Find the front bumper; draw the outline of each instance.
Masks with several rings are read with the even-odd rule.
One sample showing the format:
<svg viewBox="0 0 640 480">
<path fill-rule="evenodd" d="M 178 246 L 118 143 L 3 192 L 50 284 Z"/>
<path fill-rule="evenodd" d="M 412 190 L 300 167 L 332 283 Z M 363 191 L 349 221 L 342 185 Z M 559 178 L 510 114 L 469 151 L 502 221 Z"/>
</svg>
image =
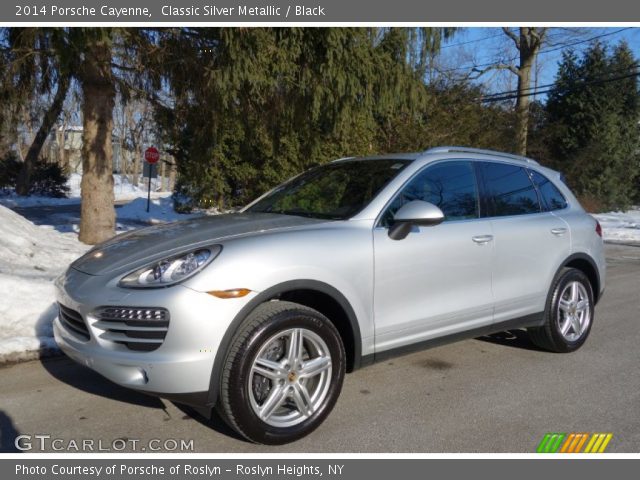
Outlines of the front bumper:
<svg viewBox="0 0 640 480">
<path fill-rule="evenodd" d="M 59 303 L 78 312 L 87 326 L 89 339 L 82 339 L 56 317 L 53 326 L 55 339 L 63 352 L 75 361 L 92 369 L 117 384 L 140 391 L 198 406 L 204 405 L 209 391 L 214 360 L 222 339 L 229 325 L 237 314 L 256 294 L 252 293 L 243 298 L 223 300 L 181 285 L 161 289 L 137 290 L 122 289 L 108 282 L 108 278 L 89 275 L 70 269 L 56 281 L 57 299 Z M 168 331 L 162 344 L 155 350 L 146 352 L 129 350 L 125 345 L 105 340 L 100 329 L 96 327 L 95 310 L 103 306 L 150 307 L 159 307 L 167 309 L 171 316 Z"/>
</svg>

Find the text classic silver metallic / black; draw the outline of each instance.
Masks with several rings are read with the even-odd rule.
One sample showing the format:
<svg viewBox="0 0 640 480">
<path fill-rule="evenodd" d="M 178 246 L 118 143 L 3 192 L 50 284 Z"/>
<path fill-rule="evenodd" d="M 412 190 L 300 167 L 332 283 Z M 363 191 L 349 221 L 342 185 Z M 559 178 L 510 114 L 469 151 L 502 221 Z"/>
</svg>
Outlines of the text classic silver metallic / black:
<svg viewBox="0 0 640 480">
<path fill-rule="evenodd" d="M 513 328 L 526 328 L 537 346 L 556 352 L 571 352 L 585 343 L 594 319 L 594 307 L 604 289 L 605 266 L 600 226 L 580 205 L 558 174 L 529 159 L 496 152 L 456 147 L 438 147 L 422 153 L 341 159 L 307 171 L 262 196 L 240 212 L 151 227 L 120 235 L 88 251 L 56 281 L 60 313 L 54 324 L 55 339 L 66 354 L 118 384 L 208 410 L 215 407 L 232 428 L 254 442 L 277 444 L 293 441 L 311 432 L 327 417 L 338 398 L 345 373 L 397 353 Z"/>
</svg>

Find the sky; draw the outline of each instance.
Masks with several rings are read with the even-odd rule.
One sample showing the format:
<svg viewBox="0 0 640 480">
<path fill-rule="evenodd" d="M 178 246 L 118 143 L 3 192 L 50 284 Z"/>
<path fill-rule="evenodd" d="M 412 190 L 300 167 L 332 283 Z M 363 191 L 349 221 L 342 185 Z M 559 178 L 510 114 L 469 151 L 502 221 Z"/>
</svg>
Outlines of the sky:
<svg viewBox="0 0 640 480">
<path fill-rule="evenodd" d="M 482 65 L 515 59 L 517 52 L 514 45 L 498 27 L 465 27 L 451 39 L 443 44 L 439 60 L 441 69 L 455 68 L 454 73 L 464 74 L 469 72 L 474 65 Z M 601 36 L 600 41 L 612 44 L 625 40 L 629 45 L 638 59 L 640 59 L 640 27 L 574 27 L 570 29 L 552 28 L 549 32 L 549 41 L 542 49 L 538 59 L 537 72 L 537 85 L 544 85 L 553 83 L 562 54 L 563 45 L 572 44 L 575 51 L 580 52 L 589 46 L 593 37 Z M 516 89 L 516 76 L 506 71 L 487 72 L 478 79 L 493 93 Z M 544 100 L 544 95 L 539 95 L 538 100 Z"/>
</svg>

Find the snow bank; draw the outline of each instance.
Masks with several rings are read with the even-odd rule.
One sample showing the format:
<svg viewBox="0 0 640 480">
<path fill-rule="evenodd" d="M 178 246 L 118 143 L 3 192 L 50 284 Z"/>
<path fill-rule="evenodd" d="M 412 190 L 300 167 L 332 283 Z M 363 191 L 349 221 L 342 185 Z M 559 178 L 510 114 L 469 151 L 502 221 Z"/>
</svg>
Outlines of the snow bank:
<svg viewBox="0 0 640 480">
<path fill-rule="evenodd" d="M 82 177 L 80 174 L 74 173 L 69 176 L 67 184 L 70 190 L 67 198 L 57 198 L 35 195 L 24 197 L 19 196 L 12 192 L 5 195 L 0 196 L 0 204 L 9 207 L 27 207 L 43 205 L 63 205 L 76 204 L 80 203 L 81 190 L 80 186 Z M 134 186 L 125 175 L 114 174 L 114 191 L 115 201 L 131 200 L 136 198 L 147 197 L 147 186 L 141 182 L 138 186 Z M 157 191 L 161 186 L 160 177 L 152 180 L 151 189 L 151 198 L 162 198 L 171 196 L 171 192 L 162 191 L 164 192 Z"/>
<path fill-rule="evenodd" d="M 184 214 L 176 213 L 174 209 L 172 197 L 163 197 L 152 199 L 148 213 L 146 212 L 147 202 L 147 198 L 138 198 L 116 209 L 117 222 L 135 221 L 151 223 L 152 224 L 170 222 L 191 218 L 202 215 L 202 213 Z"/>
<path fill-rule="evenodd" d="M 0 204 L 0 291 L 4 293 L 0 306 L 0 364 L 28 360 L 52 354 L 58 350 L 53 338 L 52 323 L 57 314 L 53 282 L 68 266 L 75 259 L 90 248 L 77 240 L 77 215 L 63 211 L 59 214 L 52 214 L 48 217 L 53 224 L 37 226 Z M 146 198 L 136 198 L 116 210 L 118 226 L 123 230 L 142 227 L 148 224 L 169 222 L 194 217 L 202 214 L 177 214 L 173 209 L 173 203 L 170 197 L 153 198 L 149 213 L 146 212 Z"/>
<path fill-rule="evenodd" d="M 0 205 L 0 287 L 3 297 L 0 307 L 0 363 L 10 362 L 30 359 L 49 354 L 57 349 L 52 336 L 52 321 L 57 314 L 53 284 L 53 280 L 64 271 L 71 262 L 90 248 L 78 242 L 76 234 L 63 234 L 56 231 L 51 227 L 36 226 L 19 215 Z"/>
<path fill-rule="evenodd" d="M 593 215 L 601 224 L 605 241 L 611 243 L 640 244 L 640 209 L 635 208 L 625 212 L 612 212 Z"/>
</svg>

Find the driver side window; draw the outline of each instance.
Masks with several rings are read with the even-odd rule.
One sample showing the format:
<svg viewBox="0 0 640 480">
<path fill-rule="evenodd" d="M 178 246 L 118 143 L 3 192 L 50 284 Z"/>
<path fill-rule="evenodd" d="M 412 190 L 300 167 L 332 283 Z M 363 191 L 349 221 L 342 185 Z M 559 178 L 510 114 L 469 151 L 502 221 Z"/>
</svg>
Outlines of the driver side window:
<svg viewBox="0 0 640 480">
<path fill-rule="evenodd" d="M 402 206 L 411 201 L 418 200 L 429 202 L 439 207 L 445 215 L 445 222 L 450 221 L 474 219 L 479 217 L 478 198 L 478 190 L 475 173 L 472 163 L 468 161 L 451 161 L 437 164 L 426 168 L 415 176 L 396 196 L 383 215 L 380 225 L 387 227 L 393 224 L 393 216 Z"/>
</svg>

